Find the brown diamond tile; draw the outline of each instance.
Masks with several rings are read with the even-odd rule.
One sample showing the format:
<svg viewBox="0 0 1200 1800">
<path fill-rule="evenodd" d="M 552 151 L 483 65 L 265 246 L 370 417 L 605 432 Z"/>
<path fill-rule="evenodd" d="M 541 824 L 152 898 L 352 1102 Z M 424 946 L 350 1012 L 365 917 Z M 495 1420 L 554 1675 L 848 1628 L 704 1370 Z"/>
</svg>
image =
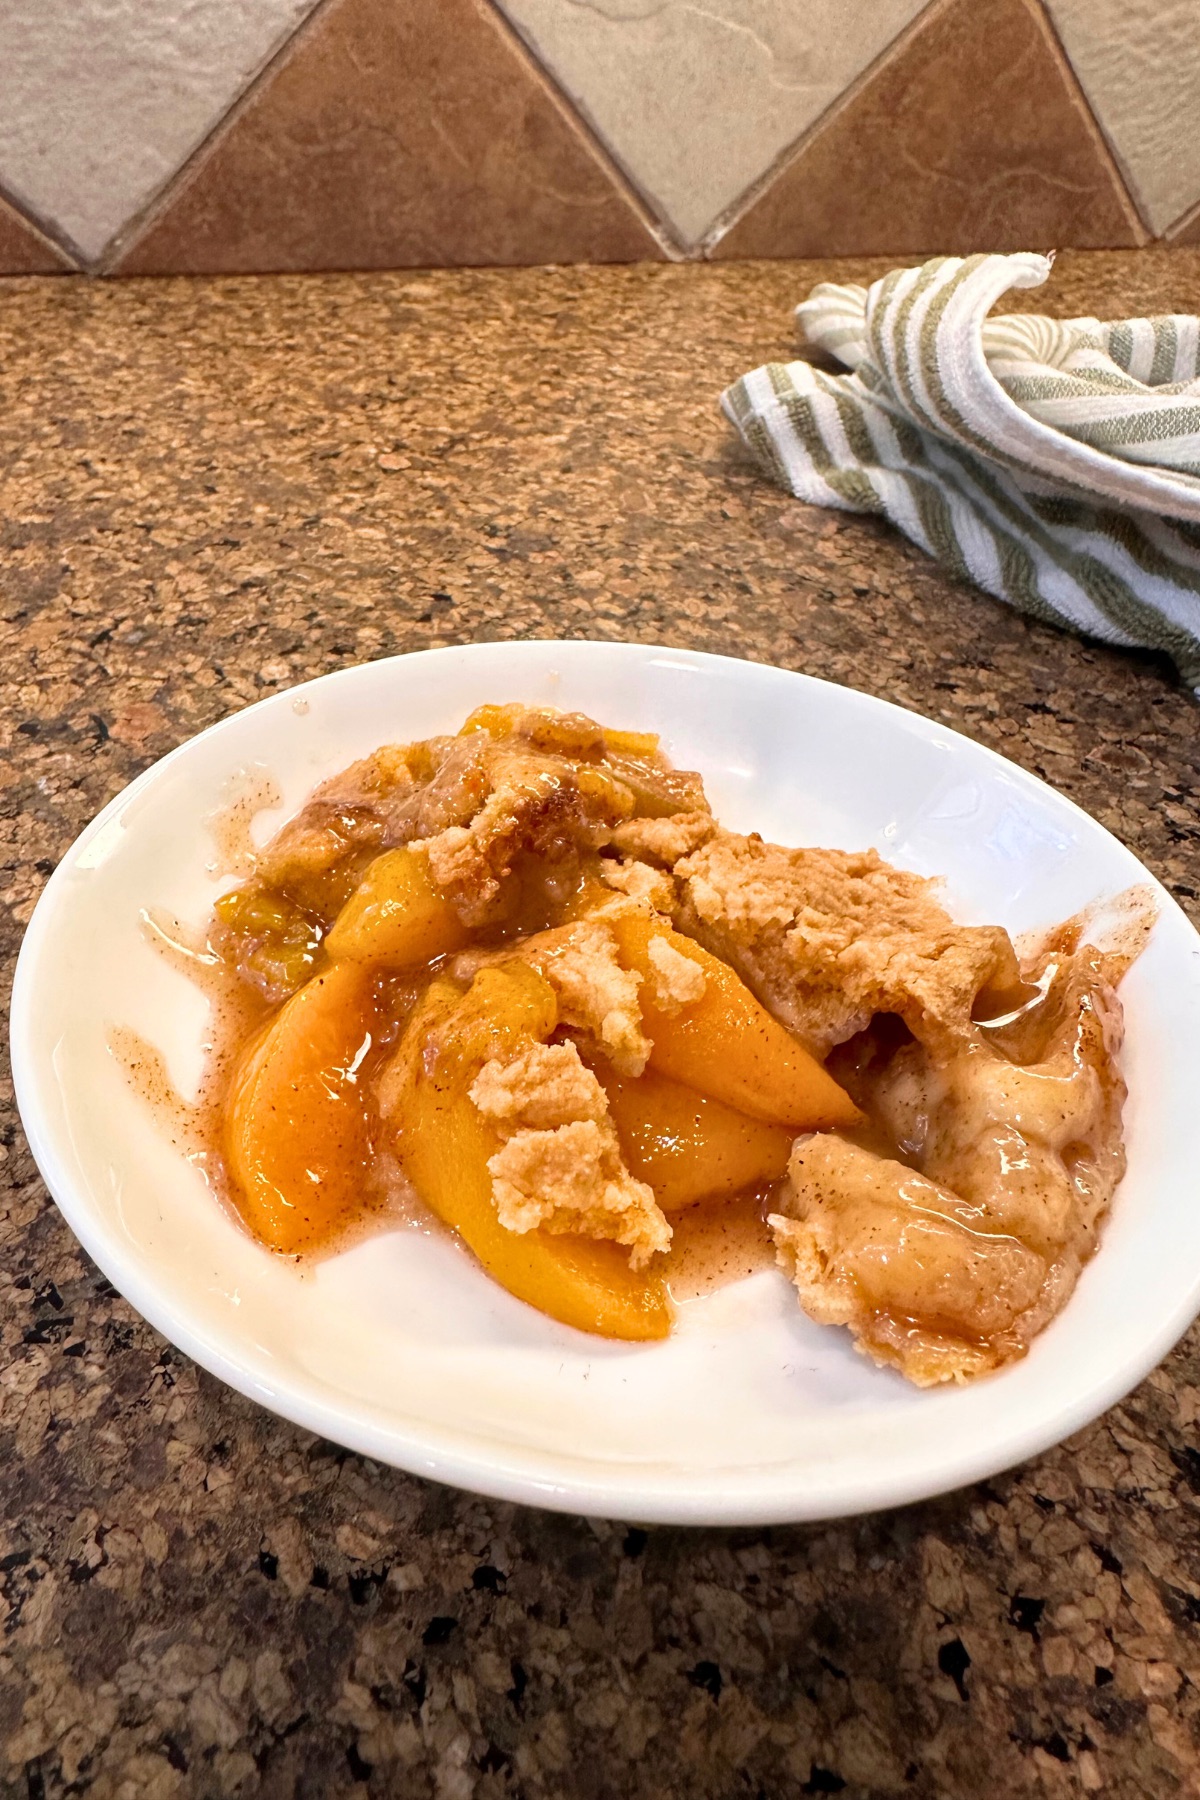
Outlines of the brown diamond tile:
<svg viewBox="0 0 1200 1800">
<path fill-rule="evenodd" d="M 1196 206 L 1167 230 L 1166 238 L 1172 245 L 1187 246 L 1200 246 L 1200 206 Z"/>
<path fill-rule="evenodd" d="M 932 11 L 803 144 L 713 250 L 715 257 L 815 257 L 867 253 L 905 254 L 1138 244 L 1144 236 L 1096 126 L 1039 8 L 1022 0 L 955 0 Z"/>
<path fill-rule="evenodd" d="M 63 252 L 44 236 L 13 207 L 0 196 L 0 276 L 70 272 L 74 266 Z"/>
<path fill-rule="evenodd" d="M 117 273 L 251 271 L 657 259 L 664 254 L 620 184 L 505 26 L 478 0 L 333 0 L 265 77 L 114 266 Z"/>
</svg>

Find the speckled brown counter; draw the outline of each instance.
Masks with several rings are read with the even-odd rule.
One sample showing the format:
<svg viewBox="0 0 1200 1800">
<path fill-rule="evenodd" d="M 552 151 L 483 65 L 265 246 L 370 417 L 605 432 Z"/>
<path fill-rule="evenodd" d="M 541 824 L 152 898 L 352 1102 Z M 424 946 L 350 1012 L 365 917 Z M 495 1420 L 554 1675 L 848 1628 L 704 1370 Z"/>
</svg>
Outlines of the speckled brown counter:
<svg viewBox="0 0 1200 1800">
<path fill-rule="evenodd" d="M 10 1111 L 6 1120 L 0 1497 L 2 1793 L 14 1796 L 436 1796 L 438 1800 L 779 1800 L 807 1794 L 924 1800 L 1094 1793 L 1138 1800 L 1200 1790 L 1199 1337 L 1195 1332 L 1131 1399 L 1066 1446 L 1011 1475 L 933 1504 L 832 1527 L 692 1533 L 555 1518 L 430 1487 L 315 1440 L 218 1387 L 143 1325 L 87 1261 L 46 1197 Z M 923 709 L 1044 775 L 1115 830 L 1197 915 L 1200 713 L 1159 661 L 1080 644 L 953 584 L 883 527 L 801 507 L 761 482 L 716 412 L 716 392 L 737 372 L 792 349 L 790 307 L 823 268 L 763 264 L 87 285 L 73 280 L 0 283 L 5 952 L 8 969 L 44 876 L 94 811 L 155 756 L 265 691 L 357 660 L 454 640 L 566 634 L 687 644 L 808 670 Z M 1200 255 L 1065 255 L 1043 304 L 1066 314 L 1200 306 Z"/>
</svg>

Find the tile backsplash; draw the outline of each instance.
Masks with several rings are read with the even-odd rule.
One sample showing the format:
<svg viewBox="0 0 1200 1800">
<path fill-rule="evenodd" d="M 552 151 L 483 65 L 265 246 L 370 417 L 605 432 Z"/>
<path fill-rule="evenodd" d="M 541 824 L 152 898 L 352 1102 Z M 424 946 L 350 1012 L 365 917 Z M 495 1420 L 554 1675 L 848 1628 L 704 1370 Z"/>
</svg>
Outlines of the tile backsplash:
<svg viewBox="0 0 1200 1800">
<path fill-rule="evenodd" d="M 0 0 L 0 274 L 82 269 L 114 274 L 929 252 L 1200 241 L 1200 0 L 244 0 Z"/>
<path fill-rule="evenodd" d="M 922 11 L 923 0 L 717 0 L 703 6 L 676 0 L 500 0 L 529 46 L 682 248 L 695 247 Z"/>
</svg>

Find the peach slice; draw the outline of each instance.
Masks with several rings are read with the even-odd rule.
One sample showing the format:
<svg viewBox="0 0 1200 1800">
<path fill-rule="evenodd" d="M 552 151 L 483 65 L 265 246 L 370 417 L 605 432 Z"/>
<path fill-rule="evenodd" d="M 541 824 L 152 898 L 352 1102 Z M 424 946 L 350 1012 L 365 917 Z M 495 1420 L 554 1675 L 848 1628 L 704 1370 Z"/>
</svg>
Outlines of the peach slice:
<svg viewBox="0 0 1200 1800">
<path fill-rule="evenodd" d="M 403 846 L 381 854 L 367 868 L 361 882 L 339 914 L 324 943 L 329 955 L 336 961 L 372 962 L 393 969 L 415 966 L 464 947 L 471 936 L 453 908 L 432 884 L 426 854 L 410 846 Z"/>
<path fill-rule="evenodd" d="M 465 996 L 450 982 L 436 980 L 415 1012 L 381 1086 L 381 1104 L 397 1131 L 397 1150 L 406 1172 L 424 1201 L 461 1236 L 488 1273 L 514 1295 L 561 1322 L 592 1333 L 629 1340 L 657 1339 L 668 1335 L 672 1313 L 662 1277 L 630 1271 L 628 1253 L 613 1243 L 537 1230 L 518 1235 L 501 1225 L 495 1211 L 488 1161 L 502 1141 L 469 1099 L 468 1090 L 484 1061 L 513 1054 L 524 1041 L 545 1041 L 556 1023 L 556 1003 L 550 985 L 528 965 L 514 962 L 481 970 Z"/>
<path fill-rule="evenodd" d="M 615 910 L 607 920 L 616 935 L 622 964 L 644 978 L 640 993 L 644 1029 L 653 1042 L 649 1067 L 752 1117 L 793 1128 L 811 1130 L 850 1126 L 861 1120 L 860 1111 L 819 1062 L 766 1011 L 731 967 L 648 912 Z M 653 936 L 660 935 L 673 951 L 697 964 L 705 976 L 704 992 L 696 1001 L 680 1006 L 657 999 L 657 973 L 649 951 Z"/>
<path fill-rule="evenodd" d="M 254 1234 L 271 1248 L 289 1255 L 312 1250 L 335 1236 L 365 1209 L 369 1168 L 374 1152 L 372 1125 L 361 1069 L 377 1037 L 380 1023 L 371 973 L 359 964 L 334 965 L 302 986 L 249 1043 L 234 1074 L 224 1109 L 224 1149 L 239 1211 Z"/>
<path fill-rule="evenodd" d="M 794 1136 L 790 1130 L 740 1113 L 721 1102 L 649 1069 L 637 1078 L 622 1077 L 600 1058 L 592 1065 L 607 1094 L 610 1114 L 616 1127 L 627 1166 L 636 1177 L 652 1186 L 661 1209 L 670 1215 L 704 1199 L 722 1199 L 759 1184 L 779 1180 L 786 1172 Z"/>
</svg>

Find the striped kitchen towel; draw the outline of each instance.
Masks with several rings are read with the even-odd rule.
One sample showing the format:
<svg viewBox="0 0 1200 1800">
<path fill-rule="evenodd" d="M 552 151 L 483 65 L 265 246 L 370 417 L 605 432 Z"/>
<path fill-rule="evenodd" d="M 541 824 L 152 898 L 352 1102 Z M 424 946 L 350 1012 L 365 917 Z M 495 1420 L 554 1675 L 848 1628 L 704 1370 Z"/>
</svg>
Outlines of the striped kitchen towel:
<svg viewBox="0 0 1200 1800">
<path fill-rule="evenodd" d="M 1172 656 L 1184 680 L 1200 693 L 1200 320 L 1183 314 L 1105 323 L 1089 318 L 1060 321 L 1034 315 L 986 316 L 1004 292 L 1045 283 L 1052 258 L 1024 253 L 937 259 L 892 273 L 868 288 L 822 283 L 797 310 L 807 340 L 835 356 L 851 373 L 831 375 L 802 361 L 762 366 L 735 383 L 721 398 L 725 411 L 770 474 L 804 501 L 845 510 L 880 513 L 955 574 L 1034 616 L 1120 646 L 1158 649 Z"/>
</svg>

